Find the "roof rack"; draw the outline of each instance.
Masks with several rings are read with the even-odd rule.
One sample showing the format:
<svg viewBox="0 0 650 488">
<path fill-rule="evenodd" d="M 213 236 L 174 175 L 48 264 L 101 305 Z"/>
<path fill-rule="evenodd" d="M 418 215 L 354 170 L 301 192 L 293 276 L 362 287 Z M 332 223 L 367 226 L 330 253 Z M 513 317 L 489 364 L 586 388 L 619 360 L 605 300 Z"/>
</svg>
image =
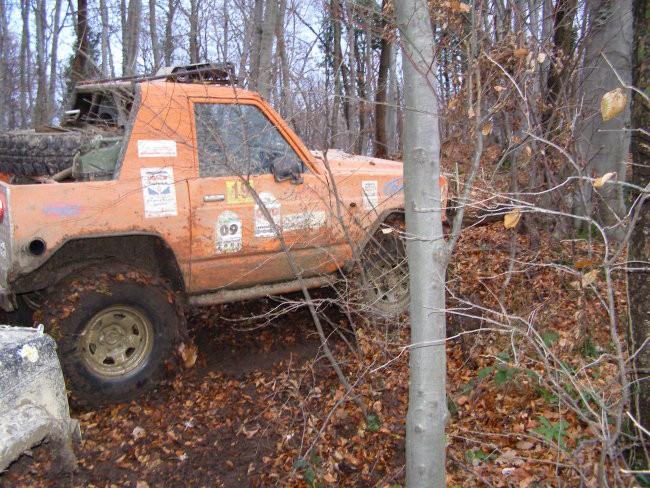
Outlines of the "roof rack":
<svg viewBox="0 0 650 488">
<path fill-rule="evenodd" d="M 172 82 L 185 83 L 205 83 L 225 85 L 235 85 L 239 82 L 235 74 L 235 68 L 233 62 L 226 62 L 222 63 L 198 63 L 181 66 L 162 67 L 156 74 L 152 75 L 132 76 L 83 81 L 79 82 L 79 85 L 84 85 L 111 82 L 128 82 L 135 83 L 156 80 L 164 80 Z"/>
</svg>

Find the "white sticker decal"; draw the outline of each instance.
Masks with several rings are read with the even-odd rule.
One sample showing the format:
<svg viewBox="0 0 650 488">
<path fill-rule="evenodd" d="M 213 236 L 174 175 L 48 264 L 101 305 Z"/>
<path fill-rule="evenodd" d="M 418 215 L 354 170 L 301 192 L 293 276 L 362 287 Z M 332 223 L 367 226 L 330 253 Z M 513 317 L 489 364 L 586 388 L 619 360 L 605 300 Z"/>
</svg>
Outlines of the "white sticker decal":
<svg viewBox="0 0 650 488">
<path fill-rule="evenodd" d="M 267 220 L 261 208 L 256 204 L 254 209 L 255 225 L 255 237 L 275 237 L 276 233 L 273 223 L 277 225 L 280 229 L 282 225 L 281 214 L 281 203 L 276 199 L 272 193 L 267 192 L 263 192 L 259 194 L 260 199 L 264 204 L 273 219 L 272 223 Z"/>
<path fill-rule="evenodd" d="M 233 211 L 224 211 L 218 218 L 215 229 L 216 254 L 240 252 L 242 248 L 242 232 L 241 219 Z"/>
<path fill-rule="evenodd" d="M 283 229 L 286 232 L 290 232 L 299 230 L 314 229 L 324 227 L 326 223 L 326 212 L 322 211 L 314 211 L 316 212 L 309 213 L 287 214 L 282 217 Z"/>
<path fill-rule="evenodd" d="M 138 156 L 142 158 L 153 157 L 177 157 L 177 148 L 176 141 L 170 140 L 138 140 Z"/>
<path fill-rule="evenodd" d="M 362 196 L 363 206 L 365 210 L 371 210 L 378 206 L 378 185 L 377 181 L 362 181 Z"/>
<path fill-rule="evenodd" d="M 174 182 L 173 168 L 169 167 L 161 168 L 141 168 L 141 176 L 145 214 L 145 218 L 167 217 L 177 215 L 177 205 Z"/>
</svg>

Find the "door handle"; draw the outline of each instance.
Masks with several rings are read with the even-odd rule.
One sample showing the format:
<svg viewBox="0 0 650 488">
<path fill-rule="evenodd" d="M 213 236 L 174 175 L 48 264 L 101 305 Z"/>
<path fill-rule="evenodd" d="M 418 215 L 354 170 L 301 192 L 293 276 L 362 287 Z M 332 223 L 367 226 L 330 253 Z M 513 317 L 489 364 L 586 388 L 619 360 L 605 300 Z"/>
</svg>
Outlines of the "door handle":
<svg viewBox="0 0 650 488">
<path fill-rule="evenodd" d="M 215 202 L 224 201 L 225 199 L 225 195 L 221 194 L 218 194 L 214 195 L 206 195 L 203 197 L 203 201 L 206 202 Z"/>
</svg>

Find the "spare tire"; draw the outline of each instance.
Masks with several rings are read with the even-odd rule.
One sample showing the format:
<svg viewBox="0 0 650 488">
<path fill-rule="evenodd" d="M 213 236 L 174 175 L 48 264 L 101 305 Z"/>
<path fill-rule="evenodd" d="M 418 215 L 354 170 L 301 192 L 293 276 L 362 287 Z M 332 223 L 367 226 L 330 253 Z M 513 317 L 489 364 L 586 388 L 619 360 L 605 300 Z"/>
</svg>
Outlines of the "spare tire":
<svg viewBox="0 0 650 488">
<path fill-rule="evenodd" d="M 75 155 L 81 146 L 85 144 L 91 139 L 90 134 L 75 131 L 46 133 L 31 131 L 18 131 L 12 132 L 0 133 L 0 172 L 18 176 L 51 176 L 71 166 Z"/>
</svg>

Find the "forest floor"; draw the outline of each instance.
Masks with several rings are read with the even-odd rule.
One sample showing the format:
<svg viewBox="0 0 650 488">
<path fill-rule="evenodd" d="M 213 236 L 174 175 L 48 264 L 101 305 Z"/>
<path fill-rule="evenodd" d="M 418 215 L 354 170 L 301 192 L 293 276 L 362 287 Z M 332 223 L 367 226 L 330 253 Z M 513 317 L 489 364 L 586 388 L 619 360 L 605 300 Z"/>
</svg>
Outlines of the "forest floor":
<svg viewBox="0 0 650 488">
<path fill-rule="evenodd" d="M 191 311 L 190 324 L 199 352 L 195 367 L 170 371 L 166 382 L 136 401 L 73 414 L 81 423 L 83 441 L 76 448 L 78 467 L 73 474 L 57 474 L 49 450 L 39 447 L 13 464 L 0 478 L 1 486 L 28 487 L 131 487 L 178 486 L 209 487 L 284 486 L 399 487 L 405 485 L 405 423 L 408 390 L 408 318 L 399 324 L 360 319 L 354 328 L 335 304 L 336 294 L 323 289 L 315 294 L 321 315 L 328 318 L 329 345 L 370 412 L 365 419 L 337 379 L 323 352 L 306 307 L 294 308 L 268 321 L 280 302 L 272 298 Z M 584 241 L 554 241 L 543 235 L 541 249 L 529 249 L 527 238 L 496 224 L 465 231 L 448 272 L 449 294 L 472 303 L 448 318 L 448 402 L 451 416 L 447 431 L 447 486 L 469 487 L 480 486 L 509 487 L 595 486 L 601 455 L 599 438 L 612 427 L 596 422 L 596 416 L 617 411 L 621 392 L 613 350 L 625 331 L 612 333 L 601 297 L 606 296 L 603 278 L 597 271 L 602 251 L 597 245 L 589 252 Z M 614 275 L 613 294 L 621 330 L 626 322 L 624 275 Z M 628 484 L 607 461 L 603 471 L 612 484 Z M 449 302 L 449 308 L 459 310 L 459 300 Z"/>
</svg>

